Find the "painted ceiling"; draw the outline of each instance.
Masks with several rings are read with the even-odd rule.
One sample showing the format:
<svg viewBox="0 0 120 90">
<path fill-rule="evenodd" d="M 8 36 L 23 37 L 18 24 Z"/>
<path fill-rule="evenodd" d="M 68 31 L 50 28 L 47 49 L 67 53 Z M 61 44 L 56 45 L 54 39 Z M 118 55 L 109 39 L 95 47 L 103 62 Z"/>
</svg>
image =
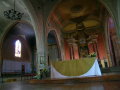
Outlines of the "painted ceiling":
<svg viewBox="0 0 120 90">
<path fill-rule="evenodd" d="M 54 18 L 53 15 L 57 17 L 59 24 L 61 24 L 63 34 L 64 33 L 68 33 L 75 32 L 71 35 L 74 36 L 76 38 L 84 36 L 88 36 L 87 37 L 94 34 L 101 32 L 103 30 L 102 21 L 103 23 L 104 11 L 105 9 L 102 4 L 97 1 L 99 0 L 60 0 L 62 1 L 58 3 L 54 9 L 52 15 L 50 16 Z M 0 33 L 2 33 L 2 30 L 5 30 L 6 26 L 12 22 L 12 21 L 5 18 L 3 12 L 7 10 L 15 8 L 14 7 L 14 0 L 0 0 Z M 29 12 L 29 9 L 26 4 L 22 2 L 27 0 L 16 0 L 16 2 L 15 6 L 16 10 L 21 12 L 24 13 L 23 17 L 22 19 L 29 22 L 32 22 L 31 15 Z M 31 1 L 33 6 L 38 9 L 39 12 L 40 6 L 40 0 L 29 0 Z M 46 3 L 47 2 L 51 2 L 51 3 L 56 0 L 42 0 Z M 76 30 L 78 33 L 80 34 L 76 34 Z M 68 34 L 63 35 L 66 37 L 67 35 Z M 84 30 L 84 34 L 83 32 L 82 30 Z"/>
<path fill-rule="evenodd" d="M 54 8 L 53 14 L 56 15 L 57 18 L 59 23 L 61 24 L 63 33 L 71 33 L 67 36 L 71 35 L 76 37 L 74 34 L 76 31 L 80 34 L 76 34 L 77 36 L 77 37 L 86 36 L 84 35 L 82 35 L 84 31 L 84 34 L 86 34 L 89 38 L 89 36 L 93 35 L 97 36 L 95 35 L 99 33 L 104 30 L 101 29 L 104 29 L 102 25 L 104 16 L 105 13 L 104 13 L 106 9 L 104 7 L 101 3 L 96 0 L 62 0 L 57 6 L 56 4 L 55 10 Z M 66 37 L 66 34 L 65 35 Z"/>
</svg>

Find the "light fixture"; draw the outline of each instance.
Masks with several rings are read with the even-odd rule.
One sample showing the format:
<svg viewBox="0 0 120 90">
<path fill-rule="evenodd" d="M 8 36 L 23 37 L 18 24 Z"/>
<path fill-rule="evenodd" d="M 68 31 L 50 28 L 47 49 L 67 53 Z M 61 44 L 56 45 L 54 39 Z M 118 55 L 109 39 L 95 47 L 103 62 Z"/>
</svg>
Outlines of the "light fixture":
<svg viewBox="0 0 120 90">
<path fill-rule="evenodd" d="M 14 20 L 20 20 L 22 17 L 24 13 L 20 13 L 20 12 L 15 10 L 15 0 L 14 1 L 14 9 L 9 10 L 5 11 L 4 12 L 4 16 L 9 19 Z"/>
</svg>

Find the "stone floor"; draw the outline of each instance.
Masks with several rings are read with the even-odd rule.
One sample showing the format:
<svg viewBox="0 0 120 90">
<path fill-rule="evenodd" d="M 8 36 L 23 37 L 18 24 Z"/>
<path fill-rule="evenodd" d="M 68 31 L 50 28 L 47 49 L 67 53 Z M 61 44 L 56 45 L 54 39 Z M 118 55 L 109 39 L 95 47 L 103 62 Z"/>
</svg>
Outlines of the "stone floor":
<svg viewBox="0 0 120 90">
<path fill-rule="evenodd" d="M 79 78 L 63 79 L 55 79 L 49 80 L 51 79 L 45 80 L 26 80 L 24 79 L 23 81 L 19 81 L 9 82 L 0 83 L 0 90 L 120 90 L 120 74 L 112 74 L 110 75 L 105 75 L 98 77 L 97 76 L 93 77 L 87 77 Z"/>
<path fill-rule="evenodd" d="M 32 83 L 32 84 L 28 82 L 24 81 L 20 82 L 18 82 L 4 83 L 0 84 L 0 90 L 120 90 L 120 81 L 116 81 L 100 82 L 94 82 L 90 83 L 92 82 L 86 83 L 76 83 L 78 84 L 71 83 L 67 84 L 69 83 L 64 84 L 66 83 L 62 84 L 36 84 Z"/>
</svg>

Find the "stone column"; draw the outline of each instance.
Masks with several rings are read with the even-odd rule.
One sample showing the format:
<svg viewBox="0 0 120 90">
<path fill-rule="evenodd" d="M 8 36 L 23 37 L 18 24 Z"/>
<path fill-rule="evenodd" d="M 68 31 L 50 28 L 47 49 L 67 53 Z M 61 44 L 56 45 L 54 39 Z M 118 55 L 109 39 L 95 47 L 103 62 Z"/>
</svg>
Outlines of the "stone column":
<svg viewBox="0 0 120 90">
<path fill-rule="evenodd" d="M 70 56 L 72 60 L 75 59 L 79 59 L 79 55 L 78 46 L 75 39 L 73 38 L 71 39 L 69 39 L 67 40 L 69 45 L 70 51 Z"/>
<path fill-rule="evenodd" d="M 1 54 L 0 55 L 0 59 L 1 57 L 0 62 L 0 78 L 2 74 L 2 66 L 3 60 Z"/>
<path fill-rule="evenodd" d="M 79 52 L 78 48 L 79 48 L 77 43 L 73 43 L 73 49 L 74 55 L 74 59 L 79 59 Z"/>
<path fill-rule="evenodd" d="M 100 59 L 98 48 L 98 44 L 97 39 L 93 39 L 92 42 L 93 40 L 93 46 L 97 55 L 98 59 L 99 61 Z"/>
<path fill-rule="evenodd" d="M 74 59 L 73 52 L 73 48 L 72 43 L 68 43 L 70 52 L 70 59 L 73 60 Z"/>
</svg>

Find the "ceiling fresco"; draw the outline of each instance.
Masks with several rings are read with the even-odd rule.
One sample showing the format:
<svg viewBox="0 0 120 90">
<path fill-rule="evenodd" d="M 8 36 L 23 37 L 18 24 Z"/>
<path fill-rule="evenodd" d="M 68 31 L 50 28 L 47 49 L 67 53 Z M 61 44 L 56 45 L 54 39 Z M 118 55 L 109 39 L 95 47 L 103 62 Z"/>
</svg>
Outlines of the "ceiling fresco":
<svg viewBox="0 0 120 90">
<path fill-rule="evenodd" d="M 56 19 L 57 23 L 61 26 L 61 29 L 63 33 L 65 38 L 67 37 L 71 37 L 77 39 L 84 37 L 88 37 L 92 35 L 95 35 L 99 33 L 104 30 L 103 25 L 104 17 L 106 10 L 102 4 L 96 0 L 60 0 L 62 1 L 58 3 L 54 9 L 51 15 L 52 18 Z M 14 7 L 14 0 L 0 0 L 0 33 L 2 33 L 2 30 L 5 30 L 6 26 L 12 22 L 11 20 L 5 18 L 3 12 L 7 10 L 15 8 Z M 24 14 L 22 18 L 22 20 L 29 21 L 27 22 L 32 22 L 31 17 L 31 13 L 30 15 L 28 8 L 26 7 L 28 6 L 23 3 L 23 0 L 16 0 L 16 2 L 15 7 L 17 11 L 19 11 Z M 33 6 L 38 9 L 39 12 L 40 6 L 40 0 L 29 0 L 31 1 Z M 46 0 L 42 0 L 46 3 L 48 1 Z M 51 1 L 52 4 L 53 0 L 49 0 L 47 0 L 50 2 Z M 38 8 L 39 7 L 39 10 Z"/>
<path fill-rule="evenodd" d="M 53 12 L 53 13 L 58 19 L 58 20 L 62 27 L 62 32 L 64 33 L 64 37 L 67 38 L 71 38 L 71 37 L 76 39 L 77 40 L 81 38 L 85 38 L 89 39 L 91 36 L 92 38 L 94 34 L 95 38 L 97 34 L 103 31 L 104 27 L 103 29 L 103 24 L 102 24 L 104 20 L 103 20 L 105 16 L 106 10 L 102 4 L 96 0 L 63 0 L 57 5 L 56 6 Z"/>
</svg>

